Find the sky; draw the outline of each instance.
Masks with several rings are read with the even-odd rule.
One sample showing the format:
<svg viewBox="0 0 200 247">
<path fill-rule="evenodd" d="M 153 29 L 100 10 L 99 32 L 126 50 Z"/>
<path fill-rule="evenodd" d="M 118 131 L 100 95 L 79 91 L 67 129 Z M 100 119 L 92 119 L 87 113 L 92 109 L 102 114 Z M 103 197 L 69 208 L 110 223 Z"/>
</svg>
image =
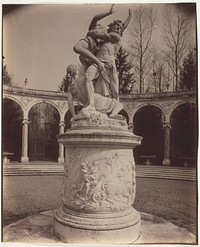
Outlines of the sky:
<svg viewBox="0 0 200 247">
<path fill-rule="evenodd" d="M 57 91 L 62 80 L 65 75 L 66 68 L 70 64 L 79 64 L 78 54 L 73 51 L 73 47 L 79 39 L 84 38 L 87 32 L 89 24 L 94 15 L 110 10 L 111 4 L 44 4 L 36 4 L 29 4 L 21 6 L 18 5 L 11 9 L 6 7 L 3 17 L 3 48 L 4 64 L 6 64 L 8 72 L 13 75 L 13 80 L 16 86 L 23 87 L 26 77 L 28 81 L 27 87 L 37 89 Z M 115 4 L 113 14 L 100 21 L 100 24 L 107 25 L 115 19 L 125 20 L 128 15 L 128 8 L 135 9 L 137 4 L 127 4 Z M 126 48 L 130 24 L 123 36 L 123 43 Z M 158 10 L 158 16 L 162 12 Z"/>
<path fill-rule="evenodd" d="M 3 56 L 5 57 L 4 62 L 7 66 L 8 71 L 12 74 L 15 82 L 19 86 L 23 86 L 26 77 L 28 80 L 28 87 L 33 88 L 51 90 L 57 90 L 65 74 L 66 68 L 69 64 L 79 64 L 78 54 L 73 51 L 73 47 L 79 39 L 84 38 L 87 32 L 90 22 L 95 14 L 108 11 L 111 5 L 87 5 L 89 4 L 79 5 L 64 4 L 58 5 L 37 4 L 35 5 L 27 5 L 8 12 L 3 19 Z M 121 18 L 120 19 L 125 20 L 128 15 L 128 6 L 121 6 L 115 5 L 115 13 L 101 21 L 102 25 L 107 25 L 115 19 Z"/>
</svg>

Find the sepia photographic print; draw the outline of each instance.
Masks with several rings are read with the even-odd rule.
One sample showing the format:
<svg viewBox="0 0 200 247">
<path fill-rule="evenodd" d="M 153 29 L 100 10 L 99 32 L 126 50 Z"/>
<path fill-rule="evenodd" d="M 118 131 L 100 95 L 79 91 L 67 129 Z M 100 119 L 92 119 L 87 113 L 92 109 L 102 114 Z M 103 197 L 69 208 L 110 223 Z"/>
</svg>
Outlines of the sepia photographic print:
<svg viewBox="0 0 200 247">
<path fill-rule="evenodd" d="M 75 3 L 63 2 L 55 3 L 2 3 L 2 179 L 1 244 L 32 244 L 53 246 L 66 244 L 141 245 L 145 244 L 190 245 L 198 245 L 198 188 L 197 184 L 198 144 L 198 82 L 197 23 L 197 2 L 119 2 L 113 3 L 91 3 L 87 2 Z"/>
</svg>

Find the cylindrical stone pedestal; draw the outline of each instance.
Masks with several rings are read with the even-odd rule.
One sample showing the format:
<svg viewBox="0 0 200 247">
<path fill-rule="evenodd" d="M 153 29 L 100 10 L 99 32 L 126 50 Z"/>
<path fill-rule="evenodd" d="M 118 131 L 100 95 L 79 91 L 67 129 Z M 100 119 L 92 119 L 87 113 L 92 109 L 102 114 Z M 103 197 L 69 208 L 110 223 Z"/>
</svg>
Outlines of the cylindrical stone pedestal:
<svg viewBox="0 0 200 247">
<path fill-rule="evenodd" d="M 140 214 L 132 207 L 135 195 L 135 165 L 133 155 L 133 148 L 141 143 L 141 138 L 132 134 L 129 130 L 124 120 L 114 120 L 109 118 L 105 115 L 97 112 L 87 112 L 81 111 L 72 123 L 72 128 L 68 131 L 58 137 L 59 142 L 65 145 L 64 191 L 63 194 L 63 204 L 61 208 L 57 210 L 55 214 L 54 233 L 58 238 L 64 242 L 71 243 L 120 243 L 124 244 L 131 243 L 138 239 L 140 232 Z"/>
</svg>

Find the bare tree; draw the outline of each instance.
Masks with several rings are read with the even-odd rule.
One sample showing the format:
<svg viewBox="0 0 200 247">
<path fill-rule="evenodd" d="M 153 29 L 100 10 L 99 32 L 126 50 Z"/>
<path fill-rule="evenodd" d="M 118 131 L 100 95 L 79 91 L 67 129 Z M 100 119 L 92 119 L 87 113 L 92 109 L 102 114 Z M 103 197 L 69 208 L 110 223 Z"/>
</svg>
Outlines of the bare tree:
<svg viewBox="0 0 200 247">
<path fill-rule="evenodd" d="M 140 5 L 140 6 L 136 8 L 133 12 L 132 24 L 130 28 L 130 39 L 129 43 L 131 50 L 132 56 L 132 60 L 135 71 L 135 74 L 139 83 L 140 91 L 140 93 L 144 93 L 144 88 L 145 84 L 144 82 L 146 77 L 150 71 L 150 66 L 149 66 L 153 52 L 152 48 L 151 50 L 152 44 L 152 37 L 156 15 L 155 10 L 153 10 L 153 8 L 148 5 Z"/>
<path fill-rule="evenodd" d="M 161 54 L 159 49 L 154 48 L 154 50 L 151 61 L 150 68 L 150 72 L 147 77 L 147 85 L 146 92 L 156 92 L 156 93 L 165 91 L 166 89 L 167 75 L 166 70 L 167 72 L 166 65 L 163 61 L 163 59 L 162 54 Z"/>
<path fill-rule="evenodd" d="M 164 8 L 163 17 L 164 15 L 164 20 L 162 30 L 163 28 L 163 34 L 165 49 L 163 49 L 163 51 L 165 58 L 166 62 L 167 62 L 172 73 L 174 78 L 174 90 L 178 90 L 179 73 L 183 59 L 188 51 L 190 47 L 189 37 L 190 31 L 189 33 L 190 27 L 190 17 L 184 12 L 182 10 L 179 5 L 169 4 Z"/>
</svg>

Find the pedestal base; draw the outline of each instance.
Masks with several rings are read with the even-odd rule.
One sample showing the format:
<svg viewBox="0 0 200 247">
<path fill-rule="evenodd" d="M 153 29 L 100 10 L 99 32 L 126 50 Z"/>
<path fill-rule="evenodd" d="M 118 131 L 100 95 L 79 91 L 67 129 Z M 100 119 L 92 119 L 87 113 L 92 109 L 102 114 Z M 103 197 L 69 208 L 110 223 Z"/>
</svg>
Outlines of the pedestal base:
<svg viewBox="0 0 200 247">
<path fill-rule="evenodd" d="M 58 162 L 59 164 L 63 164 L 64 162 L 64 157 L 58 157 Z"/>
<path fill-rule="evenodd" d="M 32 215 L 4 227 L 3 232 L 3 242 L 6 244 L 7 241 L 9 245 L 16 246 L 19 242 L 18 246 L 22 246 L 22 243 L 27 246 L 33 244 L 34 246 L 41 242 L 40 246 L 50 246 L 57 247 L 64 246 L 60 240 L 53 234 L 52 228 L 54 224 L 54 210 L 51 210 Z M 196 236 L 188 231 L 173 224 L 172 223 L 154 215 L 146 214 L 140 212 L 141 218 L 141 232 L 140 237 L 133 243 L 137 246 L 144 244 L 170 244 L 177 245 L 175 244 L 187 245 L 197 245 L 197 240 Z M 129 229 L 126 229 L 126 233 L 128 234 Z M 132 233 L 130 233 L 128 237 L 129 239 Z M 15 242 L 12 245 L 11 242 Z M 76 244 L 73 246 L 77 246 Z M 84 246 L 88 246 L 87 244 Z"/>
<path fill-rule="evenodd" d="M 71 129 L 58 136 L 58 142 L 65 145 L 64 186 L 62 199 L 63 203 L 62 207 L 55 212 L 54 234 L 62 241 L 68 243 L 110 243 L 125 244 L 132 243 L 137 240 L 140 235 L 140 215 L 132 206 L 134 202 L 135 194 L 135 164 L 133 154 L 133 148 L 141 143 L 141 137 L 135 135 L 129 131 L 126 121 L 122 118 L 116 119 L 111 119 L 105 114 L 94 111 L 89 111 L 82 109 L 71 122 Z"/>
<path fill-rule="evenodd" d="M 62 242 L 71 243 L 89 243 L 120 244 L 127 244 L 135 242 L 139 238 L 140 234 L 140 214 L 134 209 L 128 211 L 123 213 L 110 215 L 111 214 L 105 215 L 98 214 L 90 215 L 80 214 L 76 216 L 67 214 L 60 210 L 56 211 L 54 226 L 53 228 L 55 236 L 59 238 Z"/>
</svg>

